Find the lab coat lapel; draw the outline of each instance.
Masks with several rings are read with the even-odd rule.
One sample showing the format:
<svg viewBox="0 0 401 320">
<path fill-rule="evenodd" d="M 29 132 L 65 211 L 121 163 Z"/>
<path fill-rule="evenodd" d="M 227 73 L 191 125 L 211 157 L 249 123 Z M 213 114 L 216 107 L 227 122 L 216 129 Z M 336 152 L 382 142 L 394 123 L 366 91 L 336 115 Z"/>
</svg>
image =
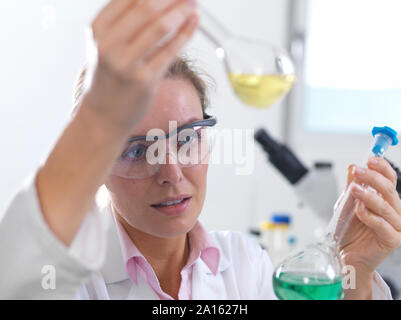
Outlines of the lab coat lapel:
<svg viewBox="0 0 401 320">
<path fill-rule="evenodd" d="M 161 300 L 158 296 L 154 291 L 145 281 L 142 277 L 138 277 L 138 282 L 137 284 L 133 284 L 127 296 L 127 299 L 132 300 Z"/>
<path fill-rule="evenodd" d="M 201 258 L 197 260 L 193 267 L 192 278 L 192 300 L 215 300 L 228 299 L 227 292 L 223 277 L 223 272 L 230 267 L 230 263 L 223 254 L 221 256 L 217 273 L 215 276 Z"/>
<path fill-rule="evenodd" d="M 106 215 L 107 213 L 110 220 L 108 234 L 108 244 L 106 253 L 106 257 L 104 265 L 101 270 L 102 275 L 106 284 L 110 283 L 117 282 L 128 279 L 129 277 L 126 271 L 125 264 L 122 253 L 119 239 L 116 226 L 114 219 L 112 215 L 113 214 L 108 206 L 105 213 Z"/>
<path fill-rule="evenodd" d="M 126 269 L 119 238 L 116 223 L 109 205 L 105 210 L 110 220 L 109 222 L 108 239 L 108 244 L 105 263 L 101 271 L 102 276 L 105 284 L 110 284 L 129 279 Z M 126 297 L 131 300 L 147 300 L 160 299 L 157 295 L 140 275 L 137 279 L 137 284 L 133 283 Z M 110 299 L 106 287 L 99 284 L 97 287 L 105 290 L 97 290 L 98 299 L 101 294 L 102 299 Z M 106 292 L 102 291 L 106 290 Z"/>
</svg>

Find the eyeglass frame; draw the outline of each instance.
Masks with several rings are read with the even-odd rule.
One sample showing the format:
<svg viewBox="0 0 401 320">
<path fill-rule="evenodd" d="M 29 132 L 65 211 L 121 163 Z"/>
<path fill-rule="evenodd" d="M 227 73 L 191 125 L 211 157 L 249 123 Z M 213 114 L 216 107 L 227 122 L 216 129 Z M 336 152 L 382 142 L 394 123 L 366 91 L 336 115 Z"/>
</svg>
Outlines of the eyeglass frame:
<svg viewBox="0 0 401 320">
<path fill-rule="evenodd" d="M 133 142 L 143 140 L 148 141 L 152 138 L 156 140 L 161 139 L 168 139 L 172 136 L 177 135 L 182 131 L 186 129 L 196 127 L 198 126 L 203 127 L 201 126 L 214 127 L 217 123 L 217 118 L 209 115 L 205 114 L 203 120 L 198 121 L 188 124 L 182 126 L 164 136 L 149 136 L 147 135 L 143 136 L 139 136 L 130 138 L 127 142 L 127 144 L 129 144 Z"/>
</svg>

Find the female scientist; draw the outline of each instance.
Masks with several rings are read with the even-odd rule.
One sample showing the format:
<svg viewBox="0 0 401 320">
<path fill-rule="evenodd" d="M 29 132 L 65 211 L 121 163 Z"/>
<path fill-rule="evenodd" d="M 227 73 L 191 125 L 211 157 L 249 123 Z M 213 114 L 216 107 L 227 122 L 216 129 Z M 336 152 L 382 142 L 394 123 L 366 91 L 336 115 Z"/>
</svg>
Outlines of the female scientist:
<svg viewBox="0 0 401 320">
<path fill-rule="evenodd" d="M 267 254 L 256 242 L 239 233 L 227 232 L 207 233 L 198 221 L 205 198 L 208 165 L 204 163 L 172 161 L 168 164 L 150 164 L 143 157 L 147 147 L 153 146 L 145 137 L 150 130 L 157 128 L 169 134 L 165 140 L 176 139 L 184 131 L 197 137 L 196 143 L 203 144 L 203 136 L 199 131 L 212 127 L 217 122 L 206 114 L 207 99 L 205 83 L 184 59 L 175 58 L 197 28 L 196 0 L 151 0 L 143 1 L 111 0 L 92 23 L 96 59 L 90 60 L 86 73 L 82 73 L 76 96 L 78 108 L 39 170 L 30 177 L 10 205 L 0 225 L 0 298 L 57 299 L 275 299 L 272 284 L 273 266 Z M 376 189 L 381 196 L 361 188 L 352 191 L 362 203 L 341 251 L 346 263 L 356 268 L 356 289 L 344 292 L 347 299 L 392 299 L 388 288 L 374 269 L 401 243 L 401 202 L 395 190 L 396 175 L 387 162 L 380 159 L 371 159 L 368 169 L 349 167 L 348 181 L 355 179 Z M 102 184 L 108 189 L 109 204 L 102 208 L 95 204 L 95 195 Z M 178 129 L 173 132 L 169 130 L 169 120 L 176 120 Z M 177 158 L 177 153 L 169 149 L 165 150 L 168 159 Z M 178 143 L 178 148 L 185 146 L 186 141 Z"/>
</svg>

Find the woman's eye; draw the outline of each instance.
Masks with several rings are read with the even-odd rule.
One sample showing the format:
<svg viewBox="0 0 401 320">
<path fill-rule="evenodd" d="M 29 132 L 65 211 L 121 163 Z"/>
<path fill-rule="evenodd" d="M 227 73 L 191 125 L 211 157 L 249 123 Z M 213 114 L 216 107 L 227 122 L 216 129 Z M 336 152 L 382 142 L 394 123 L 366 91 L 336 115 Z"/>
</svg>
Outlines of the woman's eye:
<svg viewBox="0 0 401 320">
<path fill-rule="evenodd" d="M 183 135 L 179 138 L 178 145 L 181 146 L 187 144 L 189 144 L 199 139 L 199 134 L 197 131 L 193 131 L 189 133 L 187 133 Z"/>
<path fill-rule="evenodd" d="M 187 136 L 183 137 L 178 141 L 178 145 L 179 147 L 187 144 L 191 144 L 195 139 L 195 137 L 191 136 Z"/>
<path fill-rule="evenodd" d="M 146 153 L 146 149 L 147 149 L 145 145 L 134 145 L 136 146 L 132 146 L 122 154 L 122 159 L 127 160 L 131 160 L 136 161 L 141 159 L 144 157 Z"/>
<path fill-rule="evenodd" d="M 186 144 L 190 142 L 194 139 L 192 136 L 184 136 L 186 137 L 182 137 L 184 138 L 180 140 L 179 143 L 182 145 Z"/>
</svg>

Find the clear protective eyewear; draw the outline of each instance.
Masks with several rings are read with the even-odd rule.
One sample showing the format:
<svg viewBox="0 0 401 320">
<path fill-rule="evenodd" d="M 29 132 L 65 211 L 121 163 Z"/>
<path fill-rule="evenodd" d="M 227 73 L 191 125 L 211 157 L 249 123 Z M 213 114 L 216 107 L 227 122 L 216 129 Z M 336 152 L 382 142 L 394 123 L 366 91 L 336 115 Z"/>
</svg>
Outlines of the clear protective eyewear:
<svg viewBox="0 0 401 320">
<path fill-rule="evenodd" d="M 133 179 L 143 179 L 151 177 L 157 173 L 161 165 L 168 164 L 175 164 L 181 167 L 191 167 L 208 163 L 211 147 L 211 135 L 209 129 L 217 124 L 217 119 L 211 116 L 205 115 L 205 119 L 179 127 L 166 135 L 150 135 L 135 137 L 128 140 L 126 147 L 112 168 L 111 174 L 124 178 Z M 167 162 L 167 154 L 170 155 Z"/>
</svg>

